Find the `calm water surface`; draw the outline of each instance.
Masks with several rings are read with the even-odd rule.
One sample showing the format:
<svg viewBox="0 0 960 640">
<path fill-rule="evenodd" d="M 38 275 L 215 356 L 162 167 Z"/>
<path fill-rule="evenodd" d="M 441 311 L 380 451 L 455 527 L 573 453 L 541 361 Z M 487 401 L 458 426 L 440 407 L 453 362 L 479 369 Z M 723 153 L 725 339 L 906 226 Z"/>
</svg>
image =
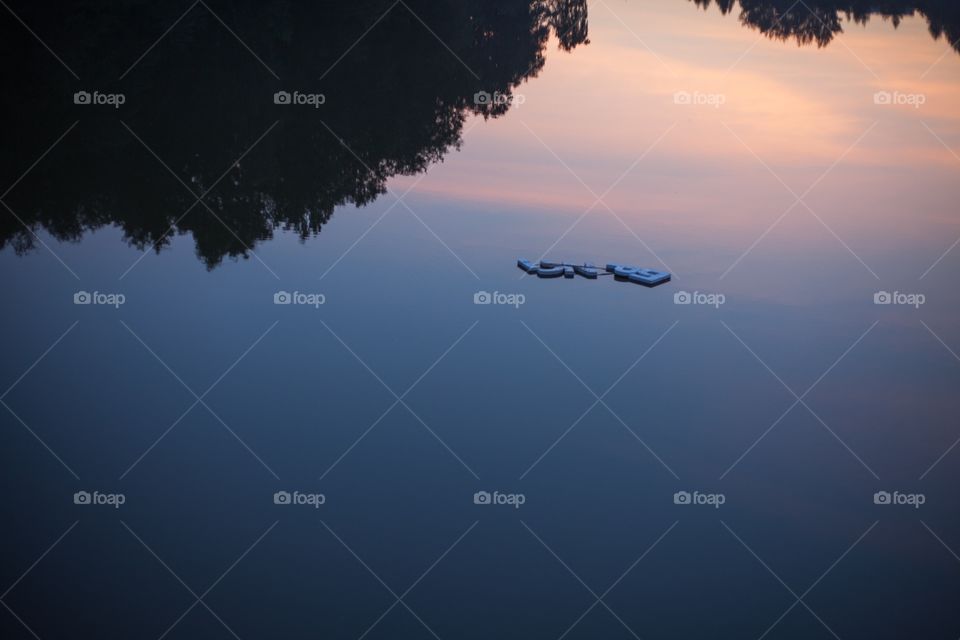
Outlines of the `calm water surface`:
<svg viewBox="0 0 960 640">
<path fill-rule="evenodd" d="M 12 2 L 3 14 L 7 130 L 2 148 L 2 336 L 3 561 L 0 567 L 2 637 L 203 638 L 956 638 L 960 633 L 960 519 L 958 515 L 960 340 L 958 181 L 960 174 L 960 17 L 951 2 L 891 3 L 884 16 L 862 3 L 715 2 L 551 2 L 198 4 L 149 8 L 86 3 L 58 12 Z M 522 274 L 515 261 L 543 257 L 570 261 L 621 262 L 670 271 L 672 282 L 650 289 L 608 278 L 544 280 Z M 73 303 L 76 293 L 123 294 L 123 305 Z M 273 303 L 278 292 L 322 295 L 323 305 Z M 516 294 L 524 304 L 474 304 L 482 293 Z M 495 493 L 519 504 L 475 504 L 476 492 Z"/>
</svg>

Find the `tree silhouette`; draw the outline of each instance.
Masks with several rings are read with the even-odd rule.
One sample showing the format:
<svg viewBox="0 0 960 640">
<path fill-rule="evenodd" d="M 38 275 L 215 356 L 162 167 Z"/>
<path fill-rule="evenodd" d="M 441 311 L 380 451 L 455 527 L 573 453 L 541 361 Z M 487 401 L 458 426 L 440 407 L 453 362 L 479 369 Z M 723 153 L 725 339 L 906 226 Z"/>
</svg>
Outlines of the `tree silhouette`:
<svg viewBox="0 0 960 640">
<path fill-rule="evenodd" d="M 15 129 L 0 151 L 0 175 L 11 185 L 49 143 L 77 119 L 78 126 L 3 199 L 16 214 L 1 217 L 0 243 L 22 253 L 35 247 L 34 231 L 45 230 L 59 240 L 78 240 L 89 230 L 116 224 L 133 246 L 160 250 L 177 234 L 192 234 L 198 257 L 211 269 L 227 256 L 244 257 L 278 228 L 295 230 L 303 238 L 319 232 L 339 205 L 366 205 L 385 192 L 389 177 L 421 173 L 460 145 L 464 121 L 473 114 L 496 118 L 507 111 L 513 90 L 544 67 L 543 52 L 552 33 L 566 50 L 586 41 L 586 0 L 462 0 L 457 2 L 356 0 L 349 3 L 257 2 L 209 3 L 216 16 L 198 6 L 125 73 L 175 18 L 161 3 L 86 1 L 72 14 L 49 14 L 33 4 L 15 8 L 28 24 L 42 25 L 44 42 L 52 42 L 85 81 L 77 82 L 18 24 L 6 21 L 0 44 L 6 59 L 23 61 L 4 70 L 4 81 L 16 97 L 0 107 Z M 122 108 L 73 104 L 73 92 L 94 89 L 127 97 Z M 326 101 L 319 107 L 273 103 L 275 91 L 322 94 Z M 477 104 L 478 91 L 507 97 L 503 102 Z M 251 145 L 269 128 L 269 133 L 245 156 Z"/>
<path fill-rule="evenodd" d="M 176 235 L 191 234 L 199 258 L 211 269 L 227 257 L 244 257 L 278 228 L 295 231 L 304 239 L 319 232 L 339 205 L 367 205 L 383 193 L 391 176 L 419 174 L 460 146 L 464 121 L 473 114 L 493 119 L 507 112 L 515 88 L 541 72 L 548 40 L 554 36 L 563 51 L 588 42 L 587 0 L 404 0 L 366 0 L 307 2 L 288 0 L 208 0 L 189 11 L 167 34 L 163 31 L 181 15 L 158 2 L 79 0 L 70 12 L 50 12 L 43 4 L 20 0 L 12 7 L 83 80 L 75 79 L 28 30 L 13 19 L 0 22 L 0 52 L 9 63 L 1 72 L 7 98 L 0 105 L 7 128 L 0 155 L 3 202 L 13 210 L 0 216 L 0 245 L 22 253 L 35 249 L 35 232 L 45 230 L 60 241 L 80 240 L 87 231 L 106 226 L 119 226 L 130 245 L 162 251 Z M 739 0 L 741 23 L 774 38 L 825 47 L 843 29 L 842 18 L 863 24 L 876 16 L 897 25 L 905 16 L 921 14 L 934 38 L 945 37 L 960 52 L 960 3 L 937 0 L 848 0 L 842 3 L 819 0 Z M 120 108 L 73 104 L 73 93 L 80 90 L 124 94 L 127 102 Z M 273 104 L 275 91 L 324 95 L 322 106 Z M 737 0 L 692 0 L 701 7 L 717 5 L 724 14 L 734 12 Z M 80 123 L 21 179 L 45 148 L 75 121 Z M 475 101 L 480 93 L 501 96 L 501 100 Z"/>
<path fill-rule="evenodd" d="M 845 2 L 836 2 L 823 0 L 740 0 L 740 22 L 772 38 L 783 40 L 794 39 L 801 45 L 815 43 L 820 47 L 828 45 L 836 35 L 843 32 L 841 16 L 845 16 L 848 21 L 865 24 L 874 16 L 891 21 L 895 27 L 905 18 L 918 13 L 926 18 L 931 35 L 937 40 L 942 36 L 960 53 L 960 3 L 950 0 L 918 0 L 914 1 L 894 0 L 871 1 L 867 0 L 849 0 Z M 705 9 L 715 3 L 723 14 L 732 13 L 738 0 L 691 0 Z"/>
</svg>

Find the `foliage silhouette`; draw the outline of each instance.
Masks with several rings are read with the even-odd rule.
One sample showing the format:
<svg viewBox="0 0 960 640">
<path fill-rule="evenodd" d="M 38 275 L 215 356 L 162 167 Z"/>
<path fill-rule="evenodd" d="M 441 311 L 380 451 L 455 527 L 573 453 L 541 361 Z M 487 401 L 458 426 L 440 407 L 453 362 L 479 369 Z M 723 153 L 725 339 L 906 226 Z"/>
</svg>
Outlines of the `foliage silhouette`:
<svg viewBox="0 0 960 640">
<path fill-rule="evenodd" d="M 390 176 L 419 174 L 459 145 L 467 116 L 498 117 L 507 111 L 514 88 L 543 69 L 544 51 L 552 33 L 565 51 L 587 41 L 586 0 L 460 0 L 456 2 L 367 0 L 307 3 L 289 1 L 210 3 L 211 12 L 200 3 L 149 50 L 176 16 L 163 3 L 86 1 L 72 14 L 52 14 L 29 4 L 15 9 L 28 24 L 39 25 L 44 39 L 83 80 L 78 81 L 17 22 L 4 23 L 0 49 L 8 60 L 19 59 L 25 63 L 4 71 L 5 86 L 16 87 L 16 99 L 3 104 L 5 121 L 17 125 L 0 152 L 0 176 L 8 186 L 75 120 L 81 122 L 3 198 L 17 216 L 7 213 L 0 222 L 0 244 L 24 253 L 36 247 L 35 230 L 44 229 L 59 240 L 79 240 L 87 231 L 107 225 L 119 225 L 128 242 L 141 249 L 166 247 L 174 234 L 192 234 L 199 258 L 211 269 L 227 257 L 244 257 L 278 228 L 293 229 L 303 238 L 319 232 L 339 205 L 365 205 L 384 193 Z M 127 100 L 120 108 L 72 103 L 75 90 L 122 93 Z M 276 91 L 324 95 L 321 107 L 273 103 Z M 476 104 L 478 91 L 507 97 L 504 101 Z M 262 133 L 270 130 L 253 149 L 244 155 Z"/>
<path fill-rule="evenodd" d="M 588 42 L 587 0 L 368 0 L 304 2 L 289 0 L 212 0 L 195 6 L 182 16 L 159 2 L 80 0 L 70 13 L 49 11 L 40 4 L 22 0 L 12 8 L 61 56 L 69 71 L 24 27 L 13 19 L 0 22 L 0 51 L 11 63 L 1 72 L 9 97 L 0 106 L 10 129 L 0 150 L 1 200 L 13 211 L 0 216 L 0 249 L 9 245 L 19 254 L 37 248 L 36 232 L 44 230 L 60 241 L 77 241 L 90 230 L 115 224 L 135 248 L 162 250 L 176 235 L 191 234 L 199 258 L 211 269 L 227 257 L 242 257 L 280 228 L 296 231 L 303 239 L 319 232 L 341 204 L 365 205 L 382 195 L 391 176 L 419 174 L 460 146 L 464 121 L 473 114 L 495 119 L 507 112 L 515 88 L 540 73 L 551 35 L 566 52 Z M 943 0 L 802 0 L 739 0 L 740 22 L 772 38 L 826 47 L 843 28 L 843 19 L 862 24 L 877 16 L 896 25 L 906 16 L 922 14 L 934 39 L 943 36 L 960 52 L 960 3 Z M 127 101 L 119 108 L 73 104 L 73 93 L 81 90 L 123 94 Z M 324 95 L 322 106 L 273 104 L 276 91 Z M 703 8 L 716 4 L 724 14 L 734 12 L 738 0 L 692 0 Z M 78 120 L 76 127 L 33 167 L 48 145 Z M 503 99 L 477 103 L 480 91 Z"/>
<path fill-rule="evenodd" d="M 942 36 L 960 53 L 960 4 L 953 0 L 883 0 L 879 1 L 861 0 L 834 1 L 818 0 L 692 0 L 699 6 L 706 8 L 716 3 L 723 14 L 731 13 L 739 2 L 741 23 L 757 30 L 771 38 L 782 40 L 794 39 L 801 45 L 816 43 L 820 48 L 828 45 L 843 29 L 841 17 L 845 17 L 847 21 L 865 25 L 874 16 L 891 21 L 896 28 L 904 18 L 918 13 L 926 18 L 931 35 L 937 40 Z"/>
</svg>

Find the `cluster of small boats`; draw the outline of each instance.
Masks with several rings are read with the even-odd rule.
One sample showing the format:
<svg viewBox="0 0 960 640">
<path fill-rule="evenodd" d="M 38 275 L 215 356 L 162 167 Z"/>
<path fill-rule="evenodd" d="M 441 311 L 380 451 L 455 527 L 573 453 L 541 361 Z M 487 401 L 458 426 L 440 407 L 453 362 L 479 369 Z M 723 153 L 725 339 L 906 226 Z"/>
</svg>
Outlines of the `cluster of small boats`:
<svg viewBox="0 0 960 640">
<path fill-rule="evenodd" d="M 590 263 L 579 264 L 542 260 L 538 263 L 523 259 L 518 259 L 517 266 L 529 274 L 536 275 L 541 278 L 554 278 L 558 277 L 573 278 L 577 275 L 590 279 L 595 279 L 600 275 L 614 275 L 616 279 L 629 281 L 651 287 L 670 281 L 672 274 L 666 272 L 616 263 L 607 263 L 603 272 L 598 267 Z"/>
</svg>

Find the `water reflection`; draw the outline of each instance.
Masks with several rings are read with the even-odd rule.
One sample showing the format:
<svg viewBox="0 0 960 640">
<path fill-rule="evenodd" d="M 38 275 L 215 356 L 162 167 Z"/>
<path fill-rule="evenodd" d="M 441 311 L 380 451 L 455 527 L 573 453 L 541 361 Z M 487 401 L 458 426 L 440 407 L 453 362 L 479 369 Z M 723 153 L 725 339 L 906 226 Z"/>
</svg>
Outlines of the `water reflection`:
<svg viewBox="0 0 960 640">
<path fill-rule="evenodd" d="M 0 221 L 0 246 L 12 245 L 19 254 L 35 247 L 34 229 L 43 228 L 59 240 L 77 240 L 88 230 L 115 223 L 135 247 L 162 249 L 176 233 L 193 235 L 198 256 L 211 268 L 227 256 L 242 256 L 278 228 L 294 229 L 303 237 L 318 232 L 339 204 L 366 204 L 384 192 L 389 177 L 420 173 L 459 145 L 467 116 L 499 117 L 508 109 L 515 87 L 541 70 L 548 39 L 553 34 L 566 51 L 587 40 L 586 0 L 515 0 L 494 5 L 480 0 L 454 3 L 410 2 L 406 7 L 384 0 L 358 3 L 246 3 L 224 12 L 233 31 L 244 34 L 242 47 L 213 15 L 192 14 L 128 71 L 119 70 L 111 82 L 71 87 L 71 78 L 50 71 L 50 60 L 42 50 L 7 81 L 21 88 L 17 100 L 5 104 L 5 122 L 16 122 L 19 130 L 0 154 L 0 169 L 10 185 L 39 153 L 38 141 L 50 141 L 79 118 L 67 144 L 60 145 L 3 199 L 15 213 Z M 87 34 L 70 48 L 72 66 L 90 70 L 82 76 L 104 77 L 102 60 L 136 61 L 158 34 L 155 27 L 170 22 L 159 4 L 138 7 L 135 14 L 110 3 L 90 3 L 88 12 L 58 18 L 24 12 L 25 21 L 44 25 L 45 39 L 56 41 L 58 32 Z M 125 95 L 123 107 L 72 104 L 73 91 Z M 323 106 L 274 104 L 277 91 L 323 96 Z M 4 53 L 37 49 L 28 32 L 11 27 Z M 478 102 L 474 96 L 484 93 L 502 99 Z"/>
<path fill-rule="evenodd" d="M 715 4 L 724 14 L 731 13 L 739 5 L 741 23 L 757 30 L 769 37 L 782 40 L 795 40 L 800 44 L 816 43 L 819 47 L 826 46 L 839 34 L 843 32 L 843 19 L 865 26 L 873 17 L 888 20 L 896 27 L 905 18 L 919 13 L 926 19 L 931 35 L 936 39 L 943 37 L 960 53 L 960 5 L 950 0 L 904 1 L 892 0 L 880 3 L 863 0 L 834 1 L 822 0 L 693 0 L 696 4 L 705 8 Z"/>
<path fill-rule="evenodd" d="M 409 2 L 410 9 L 384 0 L 368 0 L 347 5 L 276 2 L 212 6 L 230 26 L 202 10 L 191 12 L 157 43 L 158 25 L 170 24 L 170 17 L 158 4 L 130 10 L 101 2 L 87 2 L 83 13 L 46 15 L 38 8 L 17 9 L 28 24 L 43 24 L 44 40 L 55 43 L 83 79 L 80 83 L 55 64 L 27 30 L 8 22 L 0 49 L 10 60 L 32 51 L 23 63 L 7 71 L 7 85 L 18 87 L 16 98 L 2 105 L 5 121 L 17 124 L 0 153 L 3 184 L 16 186 L 2 198 L 14 214 L 0 217 L 0 248 L 11 246 L 19 254 L 35 249 L 41 228 L 60 241 L 78 240 L 89 230 L 115 224 L 136 248 L 162 250 L 178 234 L 191 234 L 199 258 L 211 268 L 227 257 L 241 257 L 279 228 L 293 230 L 303 238 L 319 232 L 339 205 L 366 205 L 383 193 L 391 176 L 420 174 L 461 144 L 465 119 L 474 115 L 495 119 L 508 111 L 515 89 L 544 68 L 544 53 L 552 36 L 564 51 L 588 42 L 587 0 L 512 0 L 493 4 L 479 0 L 454 3 Z M 771 37 L 825 46 L 842 30 L 841 16 L 859 23 L 881 17 L 895 24 L 918 11 L 927 20 L 931 34 L 958 45 L 960 9 L 952 2 L 843 2 L 772 0 L 692 0 L 704 8 L 716 3 L 725 14 L 739 8 L 741 22 Z M 71 95 L 78 90 L 122 93 L 127 99 L 121 108 L 72 104 Z M 273 104 L 277 91 L 324 95 L 322 106 Z M 49 142 L 79 120 L 67 138 L 18 182 L 18 178 Z M 478 94 L 502 98 L 477 103 Z"/>
</svg>

